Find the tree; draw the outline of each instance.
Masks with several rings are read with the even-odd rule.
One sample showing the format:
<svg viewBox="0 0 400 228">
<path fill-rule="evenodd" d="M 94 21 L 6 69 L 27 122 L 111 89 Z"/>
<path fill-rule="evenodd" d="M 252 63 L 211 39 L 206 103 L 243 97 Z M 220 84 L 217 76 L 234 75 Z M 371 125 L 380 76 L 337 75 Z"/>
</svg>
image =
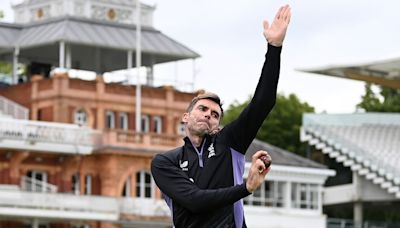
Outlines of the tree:
<svg viewBox="0 0 400 228">
<path fill-rule="evenodd" d="M 287 97 L 282 94 L 278 94 L 276 104 L 267 118 L 263 123 L 256 137 L 256 138 L 292 152 L 298 153 L 305 156 L 306 146 L 300 142 L 300 127 L 302 123 L 302 117 L 303 113 L 314 112 L 314 108 L 305 102 L 301 102 L 295 94 L 289 94 Z M 227 124 L 237 118 L 240 113 L 249 102 L 251 100 L 249 99 L 241 104 L 236 101 L 228 107 L 223 120 L 223 125 Z"/>
<path fill-rule="evenodd" d="M 379 94 L 373 91 L 371 83 L 366 83 L 365 88 L 365 93 L 362 97 L 362 101 L 358 104 L 357 103 L 357 108 L 360 108 L 368 112 L 400 112 L 400 89 L 388 88 L 389 87 L 379 86 Z"/>
</svg>

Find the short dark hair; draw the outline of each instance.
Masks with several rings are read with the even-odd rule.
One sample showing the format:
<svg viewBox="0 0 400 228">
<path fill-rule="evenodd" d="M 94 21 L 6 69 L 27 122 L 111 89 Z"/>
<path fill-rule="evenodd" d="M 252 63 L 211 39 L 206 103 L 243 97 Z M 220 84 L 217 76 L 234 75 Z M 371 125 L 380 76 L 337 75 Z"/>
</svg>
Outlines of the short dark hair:
<svg viewBox="0 0 400 228">
<path fill-rule="evenodd" d="M 224 114 L 222 106 L 223 105 L 218 95 L 210 92 L 204 92 L 197 95 L 197 96 L 192 99 L 188 107 L 187 106 L 186 112 L 188 112 L 192 111 L 194 107 L 199 100 L 207 99 L 212 101 L 218 104 L 221 110 L 221 120 Z"/>
</svg>

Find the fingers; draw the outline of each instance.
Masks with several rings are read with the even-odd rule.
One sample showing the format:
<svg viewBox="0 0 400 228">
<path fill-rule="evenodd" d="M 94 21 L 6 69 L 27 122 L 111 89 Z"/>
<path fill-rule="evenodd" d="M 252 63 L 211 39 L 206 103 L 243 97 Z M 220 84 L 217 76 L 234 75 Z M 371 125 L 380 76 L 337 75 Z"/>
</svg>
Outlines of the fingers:
<svg viewBox="0 0 400 228">
<path fill-rule="evenodd" d="M 281 6 L 278 11 L 275 17 L 275 19 L 279 19 L 281 15 L 282 11 L 284 7 L 285 6 Z"/>
<path fill-rule="evenodd" d="M 291 9 L 287 4 L 287 6 L 282 13 L 282 17 L 283 21 L 287 23 L 288 24 L 289 24 L 291 16 Z"/>
<path fill-rule="evenodd" d="M 286 22 L 287 23 L 289 23 L 291 15 L 291 10 L 289 6 L 290 5 L 285 5 L 281 7 L 280 8 L 277 13 L 275 18 L 279 20 L 282 20 Z"/>
<path fill-rule="evenodd" d="M 252 163 L 254 163 L 258 160 L 259 160 L 260 157 L 264 155 L 268 155 L 268 152 L 266 151 L 261 150 L 257 151 L 254 155 L 253 153 L 252 159 Z"/>
</svg>

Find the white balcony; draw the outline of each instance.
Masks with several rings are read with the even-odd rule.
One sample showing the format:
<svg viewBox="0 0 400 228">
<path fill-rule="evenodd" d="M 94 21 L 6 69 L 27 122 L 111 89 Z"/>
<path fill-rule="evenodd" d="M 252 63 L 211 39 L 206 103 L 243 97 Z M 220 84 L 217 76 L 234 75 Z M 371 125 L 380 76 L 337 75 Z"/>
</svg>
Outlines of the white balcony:
<svg viewBox="0 0 400 228">
<path fill-rule="evenodd" d="M 4 118 L 0 118 L 0 148 L 9 148 L 26 150 L 41 151 L 64 153 L 83 154 L 90 154 L 97 145 L 100 145 L 101 141 L 101 133 L 92 129 L 72 124 L 67 124 L 47 122 L 38 121 L 20 120 Z"/>
<path fill-rule="evenodd" d="M 142 216 L 163 216 L 168 217 L 171 215 L 169 207 L 167 205 L 164 200 L 157 200 L 149 198 L 120 198 L 119 197 L 118 202 L 120 208 L 120 212 L 123 214 L 135 215 Z"/>
<path fill-rule="evenodd" d="M 33 192 L 22 191 L 17 185 L 0 185 L 0 216 L 15 217 L 29 217 L 41 219 L 70 220 L 101 221 L 117 221 L 121 219 L 121 215 L 134 215 L 134 217 L 170 217 L 170 211 L 164 200 L 159 200 L 143 198 L 123 198 L 100 196 L 95 196 L 75 195 L 63 193 Z"/>
<path fill-rule="evenodd" d="M 14 191 L 0 188 L 0 216 L 26 217 L 67 220 L 85 220 L 108 221 L 116 221 L 119 217 L 119 208 L 115 198 L 107 197 L 85 196 L 79 196 L 67 194 L 45 193 L 28 192 L 15 190 Z"/>
<path fill-rule="evenodd" d="M 6 98 L 2 96 L 0 96 L 0 113 L 2 113 L 5 115 L 10 116 L 16 119 L 28 119 L 29 114 L 29 110 L 26 108 Z"/>
</svg>

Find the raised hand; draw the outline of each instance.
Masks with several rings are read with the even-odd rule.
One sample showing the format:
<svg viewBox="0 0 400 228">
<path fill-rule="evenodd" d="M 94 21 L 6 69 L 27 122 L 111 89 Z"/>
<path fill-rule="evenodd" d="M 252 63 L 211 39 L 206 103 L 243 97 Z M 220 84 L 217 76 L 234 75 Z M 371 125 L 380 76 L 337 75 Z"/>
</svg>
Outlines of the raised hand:
<svg viewBox="0 0 400 228">
<path fill-rule="evenodd" d="M 285 37 L 287 28 L 289 24 L 291 16 L 291 10 L 288 4 L 284 6 L 280 7 L 271 25 L 270 25 L 266 19 L 263 23 L 264 31 L 263 33 L 268 43 L 272 45 L 277 47 L 282 46 L 283 41 Z"/>
</svg>

